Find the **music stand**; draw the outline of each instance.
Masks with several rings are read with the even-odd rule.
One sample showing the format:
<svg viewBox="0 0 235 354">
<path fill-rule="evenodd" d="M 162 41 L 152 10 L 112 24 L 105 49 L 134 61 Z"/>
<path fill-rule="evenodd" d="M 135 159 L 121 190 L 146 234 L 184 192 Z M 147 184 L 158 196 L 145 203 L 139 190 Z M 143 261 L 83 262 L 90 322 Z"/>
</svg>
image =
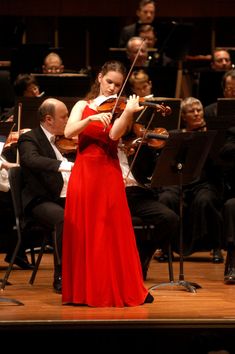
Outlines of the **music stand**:
<svg viewBox="0 0 235 354">
<path fill-rule="evenodd" d="M 45 99 L 52 97 L 50 96 L 45 96 L 41 97 L 18 97 L 16 100 L 14 108 L 14 118 L 15 126 L 16 126 L 15 130 L 17 130 L 18 124 L 18 106 L 20 102 L 22 105 L 20 129 L 28 128 L 32 129 L 38 126 L 39 124 L 37 113 L 39 107 Z M 65 103 L 65 104 L 68 109 L 69 113 L 79 98 L 77 97 L 52 96 L 55 98 Z"/>
<path fill-rule="evenodd" d="M 183 253 L 183 186 L 193 182 L 200 177 L 202 169 L 206 160 L 214 138 L 217 133 L 213 131 L 209 131 L 205 132 L 176 132 L 171 134 L 157 161 L 154 172 L 152 177 L 151 186 L 153 188 L 170 185 L 179 185 L 179 251 L 180 261 L 179 280 L 176 282 L 171 274 L 170 282 L 152 286 L 149 290 L 154 290 L 160 286 L 171 285 L 177 285 L 185 287 L 189 292 L 196 292 L 196 289 L 202 287 L 200 285 L 185 280 L 184 275 L 183 262 L 184 264 Z"/>
</svg>

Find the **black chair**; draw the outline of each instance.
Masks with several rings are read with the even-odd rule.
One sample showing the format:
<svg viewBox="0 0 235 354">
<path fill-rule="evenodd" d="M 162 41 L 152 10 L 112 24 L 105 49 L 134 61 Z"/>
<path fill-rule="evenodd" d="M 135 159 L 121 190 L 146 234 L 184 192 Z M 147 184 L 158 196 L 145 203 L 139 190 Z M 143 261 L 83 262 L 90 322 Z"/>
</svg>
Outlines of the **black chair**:
<svg viewBox="0 0 235 354">
<path fill-rule="evenodd" d="M 36 275 L 40 265 L 42 257 L 46 249 L 48 238 L 46 237 L 44 237 L 38 255 L 33 271 L 29 281 L 30 284 L 33 285 L 36 277 Z M 56 237 L 56 233 L 55 228 L 53 230 L 49 230 L 52 232 L 52 238 L 55 244 Z"/>
<path fill-rule="evenodd" d="M 1 290 L 3 290 L 4 289 L 6 285 L 18 252 L 22 241 L 22 223 L 23 213 L 21 199 L 21 179 L 20 168 L 16 167 L 10 169 L 8 174 L 13 204 L 15 216 L 15 227 L 17 234 L 17 242 L 7 269 L 1 285 Z"/>
<path fill-rule="evenodd" d="M 13 268 L 13 266 L 21 244 L 22 244 L 22 236 L 24 228 L 26 224 L 26 219 L 24 213 L 22 202 L 21 194 L 23 183 L 22 172 L 21 167 L 14 167 L 10 169 L 8 174 L 13 205 L 15 217 L 15 225 L 14 227 L 17 233 L 17 242 L 15 247 L 9 264 L 1 284 L 1 290 L 3 290 L 8 283 L 8 279 Z M 27 222 L 31 224 L 33 231 L 33 225 L 39 228 L 42 234 L 42 242 L 40 246 L 40 251 L 45 248 L 48 238 L 48 229 L 37 220 L 27 218 Z M 40 263 L 38 257 L 35 264 L 35 253 L 34 249 L 35 243 L 34 244 L 35 239 L 31 237 L 29 249 L 30 248 L 32 264 L 34 264 L 33 275 L 34 273 L 34 279 Z"/>
<path fill-rule="evenodd" d="M 146 280 L 149 262 L 152 260 L 148 259 L 145 254 L 142 254 L 141 249 L 145 247 L 141 244 L 141 237 L 138 233 L 142 234 L 142 237 L 144 237 L 144 244 L 149 241 L 150 243 L 152 237 L 151 235 L 156 226 L 152 224 L 152 223 L 144 221 L 143 219 L 137 216 L 132 216 L 132 224 L 136 235 L 137 243 L 137 247 L 139 244 L 139 251 L 140 259 L 142 264 L 142 268 L 144 280 Z M 172 253 L 171 244 L 169 244 L 168 249 L 168 265 L 169 277 L 169 281 L 172 282 L 174 278 L 173 274 Z"/>
</svg>

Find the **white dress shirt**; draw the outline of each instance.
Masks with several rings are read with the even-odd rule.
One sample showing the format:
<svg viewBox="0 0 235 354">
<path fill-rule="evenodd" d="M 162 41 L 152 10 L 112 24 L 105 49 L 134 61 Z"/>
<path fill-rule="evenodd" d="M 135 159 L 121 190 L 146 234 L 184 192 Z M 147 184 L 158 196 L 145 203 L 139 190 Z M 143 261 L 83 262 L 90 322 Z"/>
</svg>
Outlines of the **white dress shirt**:
<svg viewBox="0 0 235 354">
<path fill-rule="evenodd" d="M 137 186 L 138 184 L 130 170 L 130 169 L 127 157 L 124 151 L 119 147 L 118 148 L 118 154 L 119 162 L 121 167 L 123 179 L 126 187 L 133 186 Z M 123 143 L 122 142 L 121 138 L 119 144 Z"/>
<path fill-rule="evenodd" d="M 42 126 L 41 126 L 51 145 L 56 155 L 57 159 L 61 161 L 58 171 L 61 172 L 64 183 L 63 187 L 61 191 L 60 197 L 66 197 L 68 183 L 72 168 L 74 164 L 73 162 L 67 160 L 60 152 L 55 144 L 55 136 L 49 132 Z"/>
</svg>

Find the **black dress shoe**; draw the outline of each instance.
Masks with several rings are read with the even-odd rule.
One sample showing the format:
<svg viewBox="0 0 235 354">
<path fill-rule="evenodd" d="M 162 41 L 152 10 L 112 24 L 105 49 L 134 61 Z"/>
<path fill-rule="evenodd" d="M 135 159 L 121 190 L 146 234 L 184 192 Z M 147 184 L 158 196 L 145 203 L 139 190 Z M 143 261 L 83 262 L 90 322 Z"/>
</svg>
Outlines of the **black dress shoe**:
<svg viewBox="0 0 235 354">
<path fill-rule="evenodd" d="M 227 284 L 234 284 L 235 282 L 235 268 L 228 268 L 228 270 L 224 276 L 224 283 Z"/>
<path fill-rule="evenodd" d="M 162 253 L 155 255 L 154 254 L 154 259 L 161 263 L 164 263 L 169 261 L 169 257 L 168 253 L 166 253 L 162 252 Z M 172 261 L 174 260 L 174 256 L 172 252 Z"/>
<path fill-rule="evenodd" d="M 224 283 L 226 284 L 230 284 L 235 283 L 235 261 L 234 252 L 229 249 L 228 249 L 226 258 L 224 274 Z"/>
<path fill-rule="evenodd" d="M 223 263 L 224 261 L 224 259 L 222 253 L 220 249 L 214 249 L 212 253 L 212 262 L 215 263 Z"/>
<path fill-rule="evenodd" d="M 16 256 L 14 263 L 16 265 L 22 269 L 27 270 L 31 270 L 35 267 L 31 264 L 30 264 L 26 256 L 23 258 L 22 258 L 18 256 Z M 11 259 L 11 256 L 7 255 L 6 254 L 5 261 L 8 263 L 10 263 Z"/>
<path fill-rule="evenodd" d="M 61 275 L 55 275 L 54 278 L 53 287 L 55 292 L 59 294 L 63 293 L 62 292 L 62 279 Z"/>
<path fill-rule="evenodd" d="M 154 301 L 154 297 L 149 293 L 148 293 L 145 299 L 144 303 L 152 303 Z"/>
</svg>

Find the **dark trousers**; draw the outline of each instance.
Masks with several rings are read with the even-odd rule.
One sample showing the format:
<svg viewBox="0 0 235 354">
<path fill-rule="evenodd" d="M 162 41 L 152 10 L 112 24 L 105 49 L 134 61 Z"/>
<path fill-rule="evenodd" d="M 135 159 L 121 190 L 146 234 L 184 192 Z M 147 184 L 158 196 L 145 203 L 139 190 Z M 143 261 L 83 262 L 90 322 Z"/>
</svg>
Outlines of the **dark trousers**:
<svg viewBox="0 0 235 354">
<path fill-rule="evenodd" d="M 146 189 L 136 186 L 126 187 L 126 192 L 128 203 L 130 209 L 131 215 L 139 217 L 144 221 L 148 223 L 153 224 L 155 227 L 151 234 L 151 239 L 149 240 L 144 239 L 140 240 L 137 239 L 137 244 L 139 248 L 140 255 L 145 252 L 146 256 L 151 257 L 157 248 L 167 248 L 170 242 L 175 236 L 178 232 L 178 226 L 179 228 L 178 219 L 178 215 L 172 210 L 163 204 L 159 202 L 157 197 L 152 189 Z"/>
<path fill-rule="evenodd" d="M 52 230 L 55 230 L 55 237 L 53 246 L 54 248 L 54 264 L 56 268 L 60 267 L 61 269 L 62 247 L 63 224 L 64 222 L 64 212 L 65 198 L 61 198 L 57 203 L 53 202 L 45 201 L 35 206 L 31 211 L 32 215 L 41 223 Z"/>
<path fill-rule="evenodd" d="M 224 235 L 227 246 L 229 244 L 233 244 L 234 247 L 235 245 L 235 198 L 230 198 L 232 199 L 228 199 L 224 204 L 223 210 L 224 226 Z"/>
<path fill-rule="evenodd" d="M 194 185 L 189 185 L 183 188 L 183 217 L 184 237 L 184 241 L 186 248 L 191 253 L 201 249 L 222 248 L 223 244 L 222 227 L 222 215 L 221 211 L 222 203 L 222 199 L 220 193 L 214 186 L 207 183 L 199 183 Z M 159 190 L 159 200 L 170 208 L 179 213 L 179 186 L 170 186 L 168 187 L 164 187 Z"/>
</svg>

